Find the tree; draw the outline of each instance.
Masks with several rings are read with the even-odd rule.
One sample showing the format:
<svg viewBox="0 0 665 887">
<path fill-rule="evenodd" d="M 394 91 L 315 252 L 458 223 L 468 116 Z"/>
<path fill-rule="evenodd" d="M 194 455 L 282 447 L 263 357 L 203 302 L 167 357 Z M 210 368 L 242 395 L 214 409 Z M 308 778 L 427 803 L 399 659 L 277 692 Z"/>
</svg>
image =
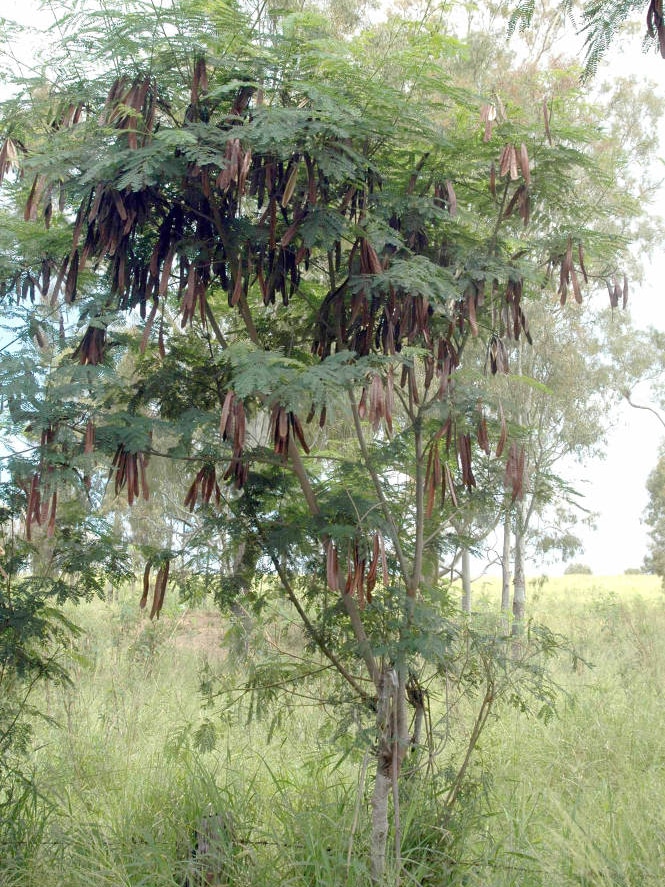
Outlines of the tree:
<svg viewBox="0 0 665 887">
<path fill-rule="evenodd" d="M 647 480 L 647 488 L 649 499 L 644 519 L 650 528 L 649 533 L 650 540 L 649 547 L 649 553 L 645 560 L 644 567 L 648 572 L 652 572 L 661 577 L 665 583 L 665 456 L 662 452 L 655 467 L 650 474 Z"/>
<path fill-rule="evenodd" d="M 642 373 L 645 338 L 632 328 L 628 318 L 590 313 L 563 316 L 559 305 L 540 305 L 532 314 L 537 337 L 532 348 L 516 347 L 517 376 L 496 380 L 503 392 L 502 400 L 506 414 L 522 427 L 521 444 L 524 448 L 525 495 L 513 508 L 513 521 L 507 530 L 514 538 L 514 588 L 513 611 L 516 621 L 524 619 L 526 561 L 528 547 L 541 559 L 558 551 L 566 560 L 581 550 L 575 528 L 584 513 L 584 502 L 564 477 L 571 463 L 602 457 L 606 435 L 610 427 L 613 410 L 621 399 L 621 390 Z"/>
<path fill-rule="evenodd" d="M 456 619 L 430 565 L 450 555 L 449 528 L 464 521 L 482 473 L 499 461 L 516 500 L 523 486 L 517 441 L 477 371 L 468 382 L 461 371 L 469 341 L 482 342 L 491 376 L 507 370 L 506 340 L 528 336 L 526 294 L 539 291 L 547 267 L 581 298 L 576 273 L 587 238 L 586 267 L 603 275 L 619 244 L 595 233 L 604 209 L 571 212 L 577 174 L 597 175 L 581 132 L 569 127 L 559 142 L 555 121 L 523 122 L 516 106 L 495 122 L 490 110 L 451 83 L 447 72 L 461 45 L 426 22 L 392 21 L 349 42 L 335 42 L 314 13 L 250 15 L 236 5 L 185 0 L 160 7 L 133 1 L 120 10 L 102 5 L 69 13 L 59 22 L 71 36 L 56 52 L 57 83 L 22 81 L 4 109 L 0 171 L 17 210 L 7 212 L 0 262 L 6 316 L 31 355 L 9 351 L 2 368 L 9 432 L 36 445 L 10 462 L 26 532 L 49 553 L 72 532 L 67 516 L 87 533 L 71 503 L 100 508 L 106 473 L 111 495 L 148 500 L 158 459 L 174 460 L 187 475 L 185 505 L 199 515 L 194 529 L 147 553 L 141 604 L 158 617 L 176 557 L 191 571 L 215 576 L 229 602 L 262 571 L 274 576 L 318 657 L 335 674 L 342 700 L 372 724 L 376 764 L 372 803 L 371 876 L 377 884 L 384 878 L 392 796 L 396 867 L 399 863 L 399 787 L 406 761 L 418 753 L 426 696 L 457 669 L 460 688 L 483 685 L 468 754 L 500 697 L 524 704 L 492 635 L 473 634 Z M 239 555 L 242 582 L 225 582 L 217 549 L 221 532 Z M 468 764 L 467 754 L 448 788 L 447 809 L 455 804 Z"/>
<path fill-rule="evenodd" d="M 585 77 L 591 77 L 595 73 L 600 62 L 609 50 L 612 44 L 619 39 L 623 26 L 638 12 L 642 13 L 646 27 L 643 39 L 644 48 L 656 50 L 665 58 L 665 27 L 661 6 L 652 0 L 648 4 L 637 0 L 624 0 L 618 3 L 610 3 L 605 0 L 589 0 L 582 5 L 580 16 L 573 1 L 568 0 L 560 8 L 561 17 L 569 17 L 579 34 L 585 34 L 585 45 L 586 50 Z M 510 31 L 524 31 L 532 26 L 536 9 L 534 0 L 522 0 L 512 12 L 510 20 Z"/>
<path fill-rule="evenodd" d="M 564 571 L 564 575 L 592 575 L 592 571 L 589 566 L 581 563 L 574 562 L 567 565 Z"/>
</svg>

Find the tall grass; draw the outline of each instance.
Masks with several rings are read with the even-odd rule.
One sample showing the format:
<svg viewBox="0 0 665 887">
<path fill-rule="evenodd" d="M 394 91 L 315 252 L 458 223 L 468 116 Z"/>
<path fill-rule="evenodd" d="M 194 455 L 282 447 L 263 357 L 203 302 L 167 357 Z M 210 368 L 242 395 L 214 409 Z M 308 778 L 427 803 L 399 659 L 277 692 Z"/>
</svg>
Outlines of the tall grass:
<svg viewBox="0 0 665 887">
<path fill-rule="evenodd" d="M 273 729 L 259 718 L 247 722 L 245 706 L 224 713 L 205 709 L 198 691 L 201 665 L 208 660 L 224 673 L 226 661 L 225 625 L 215 613 L 182 613 L 175 607 L 153 626 L 138 616 L 133 598 L 111 604 L 95 602 L 75 614 L 85 633 L 71 653 L 72 687 L 50 689 L 41 702 L 54 722 L 39 726 L 32 762 L 41 799 L 35 802 L 31 827 L 0 853 L 0 883 L 9 887 L 112 887 L 172 887 L 194 878 L 197 863 L 191 854 L 193 832 L 208 813 L 222 814 L 227 824 L 215 883 L 252 887 L 366 886 L 366 828 L 371 762 L 363 785 L 362 757 L 352 752 L 343 758 L 321 728 L 327 715 L 318 705 L 305 708 Z M 661 701 L 665 664 L 665 600 L 650 577 L 621 577 L 623 582 L 586 577 L 567 577 L 531 588 L 530 614 L 569 637 L 582 659 L 557 661 L 555 677 L 562 688 L 557 719 L 546 724 L 507 708 L 489 724 L 454 819 L 443 821 L 439 786 L 417 780 L 405 787 L 402 799 L 402 884 L 502 887 L 654 887 L 665 883 L 665 713 Z M 475 592 L 478 610 L 496 607 L 498 588 L 487 582 Z"/>
</svg>

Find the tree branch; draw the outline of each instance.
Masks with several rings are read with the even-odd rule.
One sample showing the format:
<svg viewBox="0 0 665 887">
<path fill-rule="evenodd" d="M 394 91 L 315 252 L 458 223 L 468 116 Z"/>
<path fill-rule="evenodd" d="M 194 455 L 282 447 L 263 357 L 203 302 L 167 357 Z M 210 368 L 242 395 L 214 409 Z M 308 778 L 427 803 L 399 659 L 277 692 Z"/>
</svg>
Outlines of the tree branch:
<svg viewBox="0 0 665 887">
<path fill-rule="evenodd" d="M 661 415 L 655 409 L 645 405 L 640 405 L 633 402 L 630 397 L 630 392 L 624 390 L 623 395 L 630 406 L 634 408 L 651 412 L 665 428 L 665 421 Z"/>
<path fill-rule="evenodd" d="M 379 476 L 372 463 L 365 439 L 357 406 L 351 390 L 349 390 L 349 396 L 354 422 L 354 426 L 364 462 L 372 480 L 376 494 L 382 510 L 384 517 L 390 528 L 391 536 L 404 582 L 408 590 L 409 584 L 409 573 L 408 564 L 401 545 L 399 534 L 393 515 L 384 493 Z"/>
</svg>

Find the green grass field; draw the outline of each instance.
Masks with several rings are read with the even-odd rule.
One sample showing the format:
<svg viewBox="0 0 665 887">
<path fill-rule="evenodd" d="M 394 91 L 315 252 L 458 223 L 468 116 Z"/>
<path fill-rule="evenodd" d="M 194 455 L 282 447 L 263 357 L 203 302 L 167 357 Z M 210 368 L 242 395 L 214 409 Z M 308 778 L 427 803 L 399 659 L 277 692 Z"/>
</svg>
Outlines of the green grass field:
<svg viewBox="0 0 665 887">
<path fill-rule="evenodd" d="M 74 613 L 84 631 L 71 653 L 72 687 L 49 687 L 41 702 L 52 721 L 38 725 L 32 762 L 38 795 L 19 828 L 5 830 L 12 840 L 0 854 L 0 883 L 5 887 L 125 887 L 181 885 L 193 864 L 189 856 L 192 828 L 210 811 L 224 816 L 220 871 L 213 882 L 252 887 L 367 884 L 366 828 L 371 778 L 359 792 L 362 755 L 350 752 L 344 759 L 324 729 L 329 711 L 311 702 L 281 720 L 249 718 L 247 699 L 226 710 L 204 708 L 199 686 L 203 664 L 224 674 L 227 665 L 228 625 L 214 611 L 183 611 L 174 604 L 154 626 L 139 615 L 134 595 L 117 603 L 92 602 Z M 487 726 L 472 771 L 472 786 L 453 824 L 441 825 L 435 796 L 406 791 L 402 800 L 403 851 L 406 863 L 402 884 L 502 887 L 654 887 L 665 883 L 665 715 L 661 692 L 665 675 L 665 600 L 657 577 L 567 577 L 529 584 L 529 615 L 568 637 L 581 659 L 561 656 L 553 666 L 559 687 L 558 716 L 547 724 L 507 707 Z M 474 585 L 474 603 L 481 611 L 498 607 L 499 582 L 485 580 Z M 285 641 L 270 635 L 267 646 Z"/>
</svg>

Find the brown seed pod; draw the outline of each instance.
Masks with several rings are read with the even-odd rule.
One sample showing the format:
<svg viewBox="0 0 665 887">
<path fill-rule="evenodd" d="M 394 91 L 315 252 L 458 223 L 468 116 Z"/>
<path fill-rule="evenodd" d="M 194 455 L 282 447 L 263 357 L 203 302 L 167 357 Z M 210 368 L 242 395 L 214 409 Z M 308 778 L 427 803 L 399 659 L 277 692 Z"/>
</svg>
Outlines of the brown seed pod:
<svg viewBox="0 0 665 887">
<path fill-rule="evenodd" d="M 95 427 L 92 419 L 89 419 L 86 426 L 84 441 L 84 452 L 87 456 L 94 452 L 95 432 Z"/>
<path fill-rule="evenodd" d="M 293 412 L 289 412 L 289 420 L 294 433 L 302 448 L 307 455 L 311 452 L 305 438 L 303 428 L 297 415 Z"/>
<path fill-rule="evenodd" d="M 151 564 L 149 560 L 145 566 L 143 578 L 143 592 L 139 603 L 140 609 L 146 608 L 149 591 Z"/>
<path fill-rule="evenodd" d="M 292 168 L 285 185 L 282 197 L 281 204 L 283 208 L 286 208 L 290 202 L 296 186 L 299 168 L 299 162 L 297 161 L 293 163 Z"/>
<path fill-rule="evenodd" d="M 525 454 L 524 446 L 520 447 L 514 440 L 509 449 L 506 465 L 505 474 L 505 486 L 511 488 L 512 500 L 513 502 L 523 497 L 524 487 Z"/>
<path fill-rule="evenodd" d="M 542 106 L 543 112 L 544 124 L 545 130 L 549 145 L 552 146 L 553 144 L 552 135 L 550 129 L 550 114 L 546 98 L 543 98 Z"/>
<path fill-rule="evenodd" d="M 331 591 L 340 591 L 340 582 L 338 556 L 337 550 L 332 540 L 329 539 L 326 544 L 326 568 L 327 584 Z"/>
<path fill-rule="evenodd" d="M 493 452 L 497 459 L 500 458 L 506 444 L 506 440 L 508 436 L 508 430 L 506 424 L 506 418 L 503 411 L 503 405 L 499 403 L 499 417 L 501 424 L 501 429 L 499 433 L 499 438 L 496 445 L 496 450 Z"/>
</svg>

